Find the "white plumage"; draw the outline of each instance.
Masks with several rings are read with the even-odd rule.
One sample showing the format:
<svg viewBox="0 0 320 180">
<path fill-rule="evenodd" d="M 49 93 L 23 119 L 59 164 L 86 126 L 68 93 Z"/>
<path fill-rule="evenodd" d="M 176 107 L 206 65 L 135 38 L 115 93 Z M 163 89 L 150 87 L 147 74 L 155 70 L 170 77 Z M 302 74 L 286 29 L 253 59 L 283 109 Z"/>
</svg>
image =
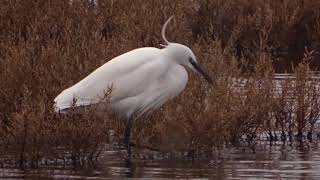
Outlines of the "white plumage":
<svg viewBox="0 0 320 180">
<path fill-rule="evenodd" d="M 171 59 L 168 55 L 166 48 L 160 49 L 147 47 L 145 48 L 136 49 L 116 57 L 97 69 L 85 78 L 73 86 L 65 90 L 55 98 L 56 106 L 56 111 L 63 110 L 69 108 L 73 105 L 73 100 L 76 100 L 74 106 L 84 106 L 99 103 L 104 96 L 109 87 L 113 88 L 110 100 L 110 104 L 113 109 L 120 114 L 124 115 L 128 118 L 135 112 L 141 114 L 147 111 L 147 110 L 156 108 L 160 106 L 169 99 L 177 95 L 185 88 L 188 78 L 185 68 Z"/>
<path fill-rule="evenodd" d="M 57 112 L 66 111 L 71 107 L 81 107 L 91 105 L 103 104 L 102 99 L 111 86 L 112 87 L 111 96 L 109 100 L 112 109 L 120 115 L 126 117 L 128 121 L 127 127 L 125 133 L 125 144 L 130 155 L 130 148 L 129 144 L 133 113 L 138 117 L 148 111 L 158 108 L 168 100 L 178 95 L 186 86 L 188 79 L 188 75 L 185 68 L 187 67 L 203 76 L 208 82 L 212 83 L 210 78 L 200 66 L 197 62 L 196 58 L 191 49 L 184 45 L 176 43 L 170 43 L 165 37 L 165 30 L 167 25 L 172 18 L 171 16 L 165 23 L 162 29 L 162 36 L 166 44 L 163 49 L 148 47 L 136 49 L 121 55 L 109 61 L 97 69 L 82 80 L 71 87 L 63 91 L 54 99 L 55 103 L 55 109 Z"/>
</svg>

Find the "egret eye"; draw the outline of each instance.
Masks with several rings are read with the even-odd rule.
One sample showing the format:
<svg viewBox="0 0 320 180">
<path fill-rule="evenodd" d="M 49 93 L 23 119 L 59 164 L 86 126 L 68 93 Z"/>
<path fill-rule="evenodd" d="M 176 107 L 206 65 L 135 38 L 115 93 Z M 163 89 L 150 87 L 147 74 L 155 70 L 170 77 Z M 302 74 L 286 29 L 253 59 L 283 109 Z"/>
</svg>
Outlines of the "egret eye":
<svg viewBox="0 0 320 180">
<path fill-rule="evenodd" d="M 213 82 L 212 80 L 202 67 L 190 57 L 189 56 L 189 61 L 198 73 L 200 73 L 211 85 Z"/>
<path fill-rule="evenodd" d="M 196 62 L 190 57 L 189 58 L 189 62 L 195 67 L 196 66 Z"/>
</svg>

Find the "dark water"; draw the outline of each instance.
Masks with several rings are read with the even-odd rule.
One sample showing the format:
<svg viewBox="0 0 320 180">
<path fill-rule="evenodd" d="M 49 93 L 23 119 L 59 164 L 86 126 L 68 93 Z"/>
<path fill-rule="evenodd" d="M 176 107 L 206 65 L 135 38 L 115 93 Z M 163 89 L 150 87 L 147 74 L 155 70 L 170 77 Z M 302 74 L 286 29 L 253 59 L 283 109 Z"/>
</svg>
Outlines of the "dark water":
<svg viewBox="0 0 320 180">
<path fill-rule="evenodd" d="M 157 153 L 147 153 L 143 160 L 135 160 L 130 163 L 126 162 L 123 158 L 125 152 L 121 151 L 108 151 L 104 153 L 104 157 L 100 160 L 100 164 L 96 167 L 77 169 L 65 168 L 45 169 L 24 171 L 16 169 L 0 169 L 0 175 L 1 179 L 118 179 L 128 177 L 141 179 L 142 178 L 154 179 L 161 178 L 199 178 L 222 179 L 314 179 L 320 179 L 320 150 L 317 144 L 309 144 L 309 147 L 300 148 L 296 146 L 287 145 L 283 146 L 279 144 L 271 146 L 259 146 L 255 154 L 250 149 L 240 148 L 233 148 L 222 151 L 216 158 L 197 160 L 193 162 L 189 159 L 172 159 L 168 157 L 164 158 L 157 155 Z"/>
</svg>

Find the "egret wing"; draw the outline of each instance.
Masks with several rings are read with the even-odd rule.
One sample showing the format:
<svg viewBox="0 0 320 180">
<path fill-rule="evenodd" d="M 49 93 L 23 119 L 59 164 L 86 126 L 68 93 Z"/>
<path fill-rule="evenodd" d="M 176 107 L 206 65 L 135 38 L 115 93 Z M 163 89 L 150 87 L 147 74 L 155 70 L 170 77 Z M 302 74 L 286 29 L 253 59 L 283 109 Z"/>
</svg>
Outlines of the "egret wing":
<svg viewBox="0 0 320 180">
<path fill-rule="evenodd" d="M 160 70 L 152 63 L 159 55 L 161 49 L 153 48 L 140 48 L 116 57 L 97 69 L 75 85 L 65 90 L 55 98 L 56 110 L 60 110 L 72 107 L 72 105 L 77 106 L 84 106 L 100 102 L 110 86 L 114 88 L 112 94 L 111 101 L 116 101 L 128 97 L 135 96 L 141 93 L 145 87 L 144 87 L 156 74 Z M 153 77 L 149 75 L 152 73 Z"/>
</svg>

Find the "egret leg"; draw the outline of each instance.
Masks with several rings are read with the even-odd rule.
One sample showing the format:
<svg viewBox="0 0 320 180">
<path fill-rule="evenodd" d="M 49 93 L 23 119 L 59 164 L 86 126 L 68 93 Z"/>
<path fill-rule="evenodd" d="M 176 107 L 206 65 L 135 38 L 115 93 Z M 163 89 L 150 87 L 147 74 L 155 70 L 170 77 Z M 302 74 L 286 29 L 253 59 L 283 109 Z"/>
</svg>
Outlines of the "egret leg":
<svg viewBox="0 0 320 180">
<path fill-rule="evenodd" d="M 131 134 L 132 122 L 132 118 L 130 117 L 127 122 L 126 128 L 124 134 L 124 144 L 127 150 L 129 158 L 130 156 L 131 158 L 131 153 L 130 138 Z"/>
</svg>

